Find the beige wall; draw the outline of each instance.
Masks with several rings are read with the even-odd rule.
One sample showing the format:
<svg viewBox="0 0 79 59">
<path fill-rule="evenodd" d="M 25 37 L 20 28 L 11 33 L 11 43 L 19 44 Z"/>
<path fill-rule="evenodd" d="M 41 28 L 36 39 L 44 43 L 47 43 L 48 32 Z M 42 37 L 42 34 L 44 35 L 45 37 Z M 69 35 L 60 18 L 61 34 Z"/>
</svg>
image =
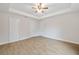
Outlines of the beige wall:
<svg viewBox="0 0 79 59">
<path fill-rule="evenodd" d="M 0 4 L 0 44 L 5 43 L 9 41 L 9 19 L 8 21 L 9 17 L 9 12 L 8 14 L 9 8 L 9 4 L 5 4 L 7 3 L 3 4 Z"/>
<path fill-rule="evenodd" d="M 27 37 L 40 35 L 47 36 L 51 38 L 59 39 L 64 40 L 75 42 L 79 43 L 79 12 L 75 12 L 67 13 L 55 16 L 40 20 L 39 22 L 39 20 L 28 17 L 22 16 L 23 15 L 13 14 L 9 13 L 9 9 L 10 5 L 8 4 L 0 4 L 0 44 L 3 43 L 9 42 L 9 41 L 13 42 L 11 41 L 16 41 L 18 40 L 27 38 Z"/>
<path fill-rule="evenodd" d="M 31 18 L 20 15 L 16 14 L 8 13 L 10 14 L 6 13 L 0 13 L 0 44 L 9 43 L 7 42 L 12 42 L 24 39 L 28 38 L 32 36 L 37 36 L 38 34 L 38 29 L 39 31 L 38 26 L 38 20 Z"/>
<path fill-rule="evenodd" d="M 10 13 L 9 9 L 10 7 L 10 5 L 5 3 L 6 4 L 0 4 L 0 44 L 2 44 L 6 43 L 20 40 L 25 39 L 32 36 L 36 36 L 38 32 L 38 20 L 31 18 L 26 16 L 26 17 L 18 14 Z"/>
<path fill-rule="evenodd" d="M 77 12 L 73 12 L 75 13 L 68 13 L 52 17 L 44 19 L 40 21 L 37 20 L 32 18 L 26 17 L 20 15 L 14 14 L 9 14 L 9 15 L 6 13 L 0 13 L 0 42 L 3 43 L 11 41 L 12 43 L 12 41 L 16 41 L 22 39 L 24 39 L 28 37 L 38 35 L 38 34 L 41 35 L 46 36 L 52 38 L 65 40 L 74 42 L 79 43 L 79 13 Z"/>
<path fill-rule="evenodd" d="M 33 36 L 37 35 L 38 30 L 37 26 L 38 28 L 38 20 L 24 16 L 16 14 L 10 14 L 10 20 L 9 18 L 10 24 L 10 41 L 15 41 L 25 39 L 31 36 Z"/>
<path fill-rule="evenodd" d="M 55 16 L 48 18 L 47 17 L 44 21 L 43 19 L 40 24 L 41 28 L 41 34 L 45 36 L 47 36 L 51 38 L 60 39 L 74 42 L 79 43 L 79 12 L 74 12 L 72 13 L 68 13 Z"/>
<path fill-rule="evenodd" d="M 8 14 L 2 13 L 0 13 L 0 43 L 7 42 L 9 39 L 9 23 L 8 18 Z"/>
</svg>

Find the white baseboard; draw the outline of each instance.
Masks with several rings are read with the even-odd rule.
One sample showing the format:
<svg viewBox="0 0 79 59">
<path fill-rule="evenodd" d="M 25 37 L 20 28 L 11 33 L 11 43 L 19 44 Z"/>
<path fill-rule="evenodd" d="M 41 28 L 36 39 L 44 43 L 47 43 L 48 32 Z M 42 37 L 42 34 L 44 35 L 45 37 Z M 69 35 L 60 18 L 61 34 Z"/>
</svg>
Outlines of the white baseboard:
<svg viewBox="0 0 79 59">
<path fill-rule="evenodd" d="M 0 45 L 7 44 L 8 42 L 9 41 L 0 43 Z"/>
<path fill-rule="evenodd" d="M 45 35 L 42 35 L 40 36 L 48 38 L 58 40 L 71 43 L 76 44 L 78 44 L 79 46 L 79 42 L 71 41 L 66 39 L 62 39 L 57 37 L 53 37 Z"/>
<path fill-rule="evenodd" d="M 17 39 L 13 41 L 9 41 L 0 43 L 0 45 L 2 45 L 15 42 L 22 40 L 24 40 L 32 37 L 41 36 L 38 34 L 35 34 L 28 36 L 20 38 L 21 39 Z"/>
<path fill-rule="evenodd" d="M 71 43 L 78 44 L 79 44 L 79 42 L 72 41 L 64 39 L 59 38 L 57 37 L 53 37 L 45 35 L 36 34 L 32 34 L 34 35 L 31 35 L 27 37 L 28 36 L 24 37 L 23 37 L 17 40 L 17 39 L 13 41 L 9 41 L 0 43 L 0 45 L 7 44 L 7 43 L 11 43 L 22 40 L 27 39 L 33 37 L 40 36 L 52 39 L 58 40 Z"/>
<path fill-rule="evenodd" d="M 38 34 L 33 34 L 31 35 L 19 38 L 19 40 L 27 39 L 32 37 L 41 36 Z"/>
</svg>

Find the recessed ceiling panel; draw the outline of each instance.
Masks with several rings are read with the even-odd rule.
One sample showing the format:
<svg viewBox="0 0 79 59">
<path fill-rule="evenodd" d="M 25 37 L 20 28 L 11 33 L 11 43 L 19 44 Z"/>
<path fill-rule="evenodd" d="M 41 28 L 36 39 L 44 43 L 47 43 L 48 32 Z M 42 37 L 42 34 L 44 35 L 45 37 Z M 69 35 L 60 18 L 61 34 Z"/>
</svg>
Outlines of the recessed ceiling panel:
<svg viewBox="0 0 79 59">
<path fill-rule="evenodd" d="M 71 5 L 73 4 L 69 3 L 45 3 L 48 8 L 49 9 L 45 10 L 45 12 L 41 14 L 39 13 L 35 13 L 35 11 L 31 8 L 36 4 L 32 3 L 11 3 L 10 6 L 11 4 L 10 8 L 23 12 L 31 15 L 39 18 L 44 16 L 47 15 L 51 14 L 65 10 L 71 8 Z"/>
</svg>

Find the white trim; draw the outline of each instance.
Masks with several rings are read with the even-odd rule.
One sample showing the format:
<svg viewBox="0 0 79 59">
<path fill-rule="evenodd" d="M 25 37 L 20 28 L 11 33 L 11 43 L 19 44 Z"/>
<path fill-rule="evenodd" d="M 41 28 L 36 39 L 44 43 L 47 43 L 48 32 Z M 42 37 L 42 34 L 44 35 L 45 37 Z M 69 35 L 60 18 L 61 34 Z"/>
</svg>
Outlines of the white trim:
<svg viewBox="0 0 79 59">
<path fill-rule="evenodd" d="M 26 16 L 31 17 L 36 19 L 40 19 L 39 18 L 30 14 L 17 10 L 13 8 L 10 8 L 9 11 L 13 13 L 15 13 Z"/>
<path fill-rule="evenodd" d="M 45 35 L 42 35 L 40 36 L 48 38 L 58 40 L 71 43 L 76 44 L 78 44 L 79 46 L 79 42 L 72 41 L 65 39 L 63 39 L 56 37 L 57 38 Z"/>
<path fill-rule="evenodd" d="M 28 36 L 18 39 L 17 39 L 13 41 L 9 41 L 0 43 L 0 45 L 2 45 L 15 42 L 22 40 L 24 40 L 32 37 L 41 36 L 38 34 L 34 34 L 36 35 L 31 35 L 27 37 Z"/>
<path fill-rule="evenodd" d="M 61 14 L 68 13 L 66 12 L 70 12 L 73 11 L 69 8 L 66 9 L 61 11 L 56 12 L 49 14 L 46 15 L 41 17 L 34 16 L 30 14 L 17 10 L 13 8 L 10 8 L 9 11 L 13 13 L 15 13 L 26 16 L 34 18 L 39 20 L 42 19 L 49 17 L 54 16 Z"/>
<path fill-rule="evenodd" d="M 17 40 L 17 39 L 13 41 L 6 42 L 0 43 L 0 45 L 6 44 L 9 43 L 17 42 L 18 41 L 23 40 L 34 37 L 39 36 L 40 36 L 52 39 L 57 40 L 58 40 L 71 43 L 78 44 L 79 46 L 79 42 L 70 41 L 70 40 L 63 39 L 56 37 L 57 38 L 45 35 L 36 34 L 34 35 L 33 35 L 26 37 L 21 38 Z"/>
<path fill-rule="evenodd" d="M 69 8 L 67 8 L 67 9 L 56 12 L 50 14 L 40 17 L 40 19 L 49 18 L 47 17 L 55 16 L 61 14 L 68 13 L 66 12 L 70 12 L 73 11 Z"/>
</svg>

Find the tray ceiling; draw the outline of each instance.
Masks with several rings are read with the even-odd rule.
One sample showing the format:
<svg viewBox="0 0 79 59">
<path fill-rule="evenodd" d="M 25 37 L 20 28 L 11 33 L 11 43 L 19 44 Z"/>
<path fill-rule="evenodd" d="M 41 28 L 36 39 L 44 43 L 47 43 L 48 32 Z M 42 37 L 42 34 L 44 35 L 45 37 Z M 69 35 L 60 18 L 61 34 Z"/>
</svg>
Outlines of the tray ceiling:
<svg viewBox="0 0 79 59">
<path fill-rule="evenodd" d="M 32 8 L 33 5 L 34 7 L 34 3 L 11 3 L 10 6 L 10 11 L 13 12 L 25 15 L 31 17 L 39 19 L 41 19 L 55 15 L 67 12 L 74 10 L 79 10 L 79 4 L 77 3 L 46 3 L 48 4 L 44 3 L 48 6 L 48 10 L 47 10 L 43 13 L 41 14 L 37 13 L 36 14 Z"/>
</svg>

